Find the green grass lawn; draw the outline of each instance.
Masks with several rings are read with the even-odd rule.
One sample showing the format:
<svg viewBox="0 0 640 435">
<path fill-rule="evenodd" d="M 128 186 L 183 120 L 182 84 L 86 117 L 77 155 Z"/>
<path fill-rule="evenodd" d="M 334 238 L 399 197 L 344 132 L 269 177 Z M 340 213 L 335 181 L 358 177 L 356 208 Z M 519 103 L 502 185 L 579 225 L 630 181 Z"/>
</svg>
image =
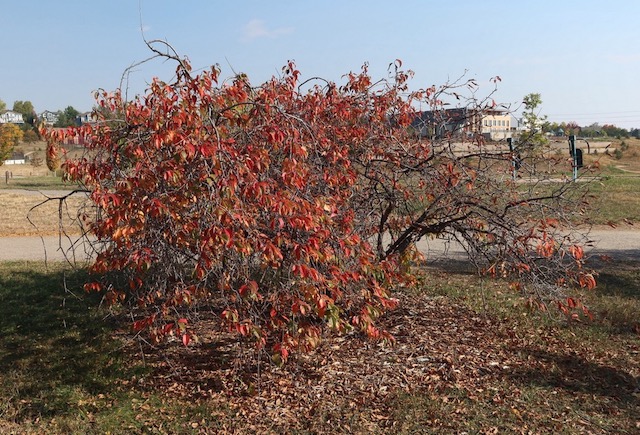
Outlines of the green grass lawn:
<svg viewBox="0 0 640 435">
<path fill-rule="evenodd" d="M 585 221 L 595 225 L 620 225 L 640 222 L 640 174 L 631 174 L 613 166 L 609 166 L 600 171 L 580 173 L 579 182 L 563 195 L 574 195 L 579 199 L 586 193 L 587 204 L 580 204 L 581 212 L 574 215 L 574 220 L 578 223 Z M 566 183 L 572 183 L 569 178 L 562 181 L 559 177 L 557 182 L 540 184 L 536 183 L 521 183 L 519 189 L 531 195 L 530 189 L 534 188 L 533 192 L 537 195 L 550 193 Z"/>
<path fill-rule="evenodd" d="M 153 395 L 129 386 L 148 371 L 142 364 L 127 359 L 117 335 L 116 325 L 107 312 L 99 308 L 99 298 L 83 294 L 81 287 L 85 273 L 66 271 L 59 265 L 46 269 L 43 264 L 30 262 L 0 263 L 0 372 L 0 433 L 57 433 L 125 433 L 140 432 L 146 425 L 139 417 L 139 408 L 155 399 Z M 172 431 L 172 427 L 165 422 L 165 429 Z"/>
<path fill-rule="evenodd" d="M 596 224 L 605 224 L 612 222 L 617 224 L 625 222 L 640 222 L 640 175 L 622 173 L 619 169 L 613 168 L 609 168 L 603 172 L 602 180 L 591 183 L 590 189 L 594 197 L 592 201 L 593 210 L 591 216 L 592 221 Z"/>
<path fill-rule="evenodd" d="M 0 182 L 0 189 L 18 189 L 41 190 L 55 189 L 58 190 L 72 190 L 76 187 L 74 185 L 63 181 L 61 177 L 53 176 L 34 176 L 30 177 L 15 177 L 9 179 L 8 184 L 4 178 Z"/>
</svg>

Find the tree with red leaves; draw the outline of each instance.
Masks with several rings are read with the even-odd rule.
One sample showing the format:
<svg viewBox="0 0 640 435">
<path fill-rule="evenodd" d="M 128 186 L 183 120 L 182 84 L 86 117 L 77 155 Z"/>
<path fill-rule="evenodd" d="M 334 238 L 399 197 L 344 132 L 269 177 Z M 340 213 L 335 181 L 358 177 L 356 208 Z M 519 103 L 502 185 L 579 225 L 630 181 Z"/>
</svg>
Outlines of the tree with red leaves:
<svg viewBox="0 0 640 435">
<path fill-rule="evenodd" d="M 410 92 L 407 85 L 412 73 L 403 71 L 399 60 L 391 65 L 389 78 L 374 83 L 365 66 L 360 73 L 349 73 L 343 85 L 318 80 L 300 82 L 300 73 L 291 61 L 280 76 L 255 87 L 244 74 L 222 82 L 217 67 L 195 75 L 184 58 L 163 54 L 177 62 L 176 80 L 170 83 L 154 80 L 146 94 L 127 102 L 120 91 L 97 93 L 99 123 L 66 130 L 43 132 L 51 143 L 63 143 L 65 136 L 80 134 L 86 141 L 86 156 L 64 162 L 65 177 L 82 185 L 89 198 L 91 209 L 84 210 L 82 222 L 96 253 L 86 290 L 104 291 L 108 301 L 132 305 L 135 330 L 147 329 L 155 340 L 178 333 L 186 345 L 197 332 L 197 325 L 187 321 L 198 309 L 214 313 L 221 328 L 246 337 L 282 361 L 292 350 L 317 347 L 324 331 L 360 331 L 375 339 L 393 339 L 376 326 L 376 318 L 397 305 L 393 292 L 413 282 L 412 266 L 422 258 L 414 245 L 419 238 L 449 235 L 461 242 L 480 271 L 513 280 L 521 289 L 547 301 L 559 297 L 561 289 L 573 283 L 593 287 L 592 277 L 583 267 L 580 233 L 572 231 L 577 204 L 581 206 L 584 196 L 575 182 L 545 183 L 539 172 L 525 184 L 511 178 L 511 153 L 491 151 L 480 134 L 426 138 L 415 132 L 418 105 L 441 111 L 445 95 L 459 96 L 460 88 L 477 89 L 473 81 Z M 495 105 L 488 99 L 479 104 L 468 101 L 468 113 L 479 114 Z M 464 152 L 453 143 L 465 141 Z M 536 168 L 532 160 L 523 167 Z"/>
</svg>

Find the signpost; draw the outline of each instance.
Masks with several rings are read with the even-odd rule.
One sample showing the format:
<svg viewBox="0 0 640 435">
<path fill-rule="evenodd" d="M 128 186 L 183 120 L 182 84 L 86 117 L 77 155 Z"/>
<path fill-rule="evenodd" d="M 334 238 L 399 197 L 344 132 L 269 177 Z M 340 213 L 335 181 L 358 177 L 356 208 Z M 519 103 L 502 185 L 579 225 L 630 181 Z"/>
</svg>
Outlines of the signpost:
<svg viewBox="0 0 640 435">
<path fill-rule="evenodd" d="M 578 176 L 578 169 L 583 166 L 583 162 L 582 149 L 577 149 L 575 144 L 576 140 L 576 135 L 569 135 L 569 148 L 570 154 L 572 158 L 573 180 L 576 181 Z"/>
</svg>

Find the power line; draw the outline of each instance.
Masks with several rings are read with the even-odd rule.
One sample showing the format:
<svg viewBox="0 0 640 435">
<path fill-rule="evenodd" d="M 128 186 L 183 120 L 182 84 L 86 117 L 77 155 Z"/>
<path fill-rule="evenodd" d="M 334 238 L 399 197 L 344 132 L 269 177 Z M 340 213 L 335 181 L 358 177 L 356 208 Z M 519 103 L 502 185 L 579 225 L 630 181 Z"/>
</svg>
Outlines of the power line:
<svg viewBox="0 0 640 435">
<path fill-rule="evenodd" d="M 640 125 L 640 111 L 635 111 L 631 110 L 629 111 L 601 112 L 566 113 L 562 114 L 547 114 L 547 119 L 552 122 L 564 122 L 568 121 L 579 122 L 590 122 L 594 121 L 599 124 L 608 124 L 617 125 L 622 123 L 628 127 L 626 128 L 634 128 L 630 126 Z"/>
<path fill-rule="evenodd" d="M 592 112 L 574 113 L 552 114 L 548 114 L 548 116 L 583 116 L 604 115 L 612 115 L 630 113 L 635 113 L 640 114 L 640 111 L 617 111 L 615 112 Z"/>
<path fill-rule="evenodd" d="M 625 115 L 610 116 L 593 114 L 595 115 L 585 115 L 577 116 L 563 115 L 565 116 L 557 115 L 548 115 L 547 119 L 551 121 L 555 121 L 559 122 L 564 121 L 591 122 L 615 124 L 617 122 L 627 124 L 631 124 L 640 123 L 640 114 L 623 116 Z"/>
<path fill-rule="evenodd" d="M 587 119 L 600 118 L 612 120 L 619 120 L 632 121 L 640 119 L 638 115 L 628 116 L 600 116 L 596 115 L 584 116 L 573 116 L 565 115 L 567 116 L 553 115 L 548 115 L 548 118 L 552 118 L 556 119 L 560 118 L 581 119 Z"/>
</svg>

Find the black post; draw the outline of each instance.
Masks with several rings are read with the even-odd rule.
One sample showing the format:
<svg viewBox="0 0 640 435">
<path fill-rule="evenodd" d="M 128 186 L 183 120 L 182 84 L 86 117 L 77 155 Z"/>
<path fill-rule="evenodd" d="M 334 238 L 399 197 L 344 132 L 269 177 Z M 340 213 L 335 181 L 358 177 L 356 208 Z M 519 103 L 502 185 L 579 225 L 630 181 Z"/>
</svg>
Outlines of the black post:
<svg viewBox="0 0 640 435">
<path fill-rule="evenodd" d="M 512 179 L 515 181 L 517 177 L 517 169 L 516 156 L 514 152 L 513 147 L 512 138 L 507 138 L 507 141 L 511 155 L 512 167 Z"/>
<path fill-rule="evenodd" d="M 576 166 L 579 170 L 580 169 L 583 167 L 583 150 L 579 148 L 576 148 L 575 152 L 576 154 Z"/>
<path fill-rule="evenodd" d="M 575 141 L 576 139 L 575 135 L 570 135 L 569 138 L 569 142 L 570 154 L 572 158 L 572 160 L 573 180 L 576 181 L 578 173 L 578 165 L 576 147 Z"/>
</svg>

